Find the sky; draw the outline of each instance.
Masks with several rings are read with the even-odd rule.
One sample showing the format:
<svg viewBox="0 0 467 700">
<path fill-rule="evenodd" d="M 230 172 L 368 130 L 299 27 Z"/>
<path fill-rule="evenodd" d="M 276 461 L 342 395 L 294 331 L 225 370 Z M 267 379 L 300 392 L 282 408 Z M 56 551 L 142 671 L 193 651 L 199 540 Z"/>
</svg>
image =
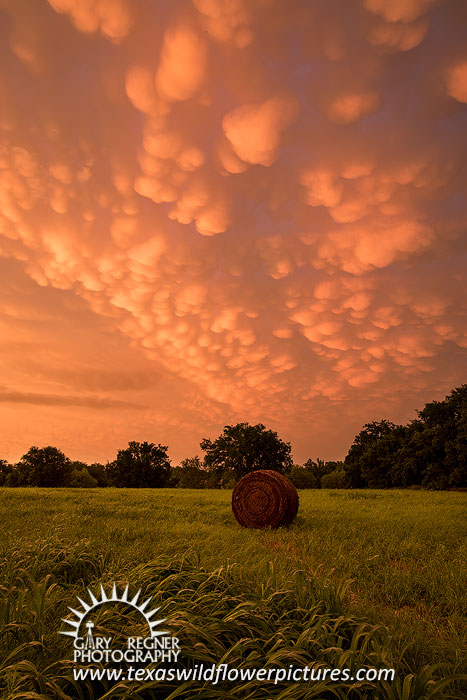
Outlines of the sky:
<svg viewBox="0 0 467 700">
<path fill-rule="evenodd" d="M 364 423 L 385 418 L 401 424 L 411 420 L 427 401 L 441 398 L 467 380 L 466 272 L 467 268 L 467 2 L 455 0 L 0 0 L 0 458 L 16 461 L 33 445 L 59 447 L 72 459 L 108 461 L 132 439 L 166 444 L 173 464 L 201 452 L 199 441 L 219 436 L 224 426 L 239 422 L 262 423 L 292 444 L 294 460 L 343 458 Z"/>
</svg>

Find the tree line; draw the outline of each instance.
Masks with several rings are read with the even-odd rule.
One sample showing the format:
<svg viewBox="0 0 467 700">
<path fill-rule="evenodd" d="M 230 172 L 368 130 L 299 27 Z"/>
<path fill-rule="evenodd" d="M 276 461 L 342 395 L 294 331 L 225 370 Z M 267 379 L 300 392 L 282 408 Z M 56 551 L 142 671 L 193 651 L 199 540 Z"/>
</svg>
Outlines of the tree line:
<svg viewBox="0 0 467 700">
<path fill-rule="evenodd" d="M 307 460 L 303 465 L 293 464 L 290 444 L 262 424 L 253 425 L 242 423 L 225 427 L 216 440 L 203 439 L 199 445 L 205 456 L 185 458 L 178 466 L 171 466 L 167 446 L 146 442 L 130 442 L 127 448 L 118 451 L 116 459 L 105 464 L 72 461 L 57 447 L 31 447 L 16 465 L 0 459 L 0 486 L 79 487 L 89 488 L 100 487 L 152 488 L 165 487 L 194 488 L 232 488 L 242 476 L 257 469 L 272 469 L 287 475 L 297 488 L 380 488 L 417 486 L 434 489 L 458 488 L 467 486 L 467 383 L 455 389 L 442 401 L 433 401 L 417 412 L 418 418 L 405 425 L 397 425 L 385 419 L 367 423 L 355 438 L 344 461 Z"/>
<path fill-rule="evenodd" d="M 376 488 L 420 486 L 432 489 L 463 488 L 467 486 L 467 383 L 450 391 L 443 401 L 428 402 L 423 409 L 417 412 L 418 418 L 405 425 L 397 425 L 387 420 L 368 423 L 356 437 L 345 459 L 346 486 L 353 488 Z"/>
</svg>

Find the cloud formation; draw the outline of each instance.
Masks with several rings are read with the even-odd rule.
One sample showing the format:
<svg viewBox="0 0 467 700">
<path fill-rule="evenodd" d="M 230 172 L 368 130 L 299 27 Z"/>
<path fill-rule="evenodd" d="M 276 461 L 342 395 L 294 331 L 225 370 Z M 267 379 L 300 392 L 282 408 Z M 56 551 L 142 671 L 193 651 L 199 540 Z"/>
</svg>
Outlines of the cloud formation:
<svg viewBox="0 0 467 700">
<path fill-rule="evenodd" d="M 98 398 L 91 396 L 54 395 L 31 392 L 12 391 L 5 387 L 0 387 L 0 403 L 13 403 L 39 405 L 60 406 L 78 406 L 103 409 L 116 408 L 141 409 L 145 407 L 132 403 L 106 398 Z"/>
<path fill-rule="evenodd" d="M 417 407 L 464 381 L 467 344 L 465 313 L 466 228 L 467 10 L 462 0 L 338 0 L 326 1 L 175 0 L 167 5 L 136 0 L 39 0 L 34 4 L 5 0 L 0 3 L 3 72 L 0 82 L 0 255 L 11 272 L 0 286 L 0 325 L 9 340 L 0 349 L 11 372 L 0 379 L 11 396 L 46 396 L 56 405 L 84 392 L 88 404 L 69 409 L 81 413 L 84 451 L 62 411 L 51 431 L 43 411 L 20 409 L 30 417 L 32 442 L 57 440 L 76 457 L 104 458 L 127 439 L 150 439 L 170 444 L 175 460 L 195 451 L 200 438 L 217 434 L 225 423 L 241 420 L 265 422 L 293 443 L 296 458 L 342 456 L 364 421 L 385 417 L 406 421 Z M 122 414 L 93 435 L 90 411 L 106 402 Z M 30 446 L 16 438 L 5 441 L 11 459 Z M 113 351 L 104 358 L 96 354 L 94 335 Z M 41 323 L 56 352 L 42 352 Z M 73 319 L 82 332 L 66 342 Z M 14 430 L 19 413 L 6 419 Z"/>
</svg>

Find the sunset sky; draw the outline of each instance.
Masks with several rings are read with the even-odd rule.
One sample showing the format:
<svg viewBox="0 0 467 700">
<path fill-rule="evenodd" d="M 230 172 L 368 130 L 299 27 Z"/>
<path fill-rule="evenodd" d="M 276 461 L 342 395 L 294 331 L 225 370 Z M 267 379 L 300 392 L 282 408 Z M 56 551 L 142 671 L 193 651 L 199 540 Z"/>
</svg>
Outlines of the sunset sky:
<svg viewBox="0 0 467 700">
<path fill-rule="evenodd" d="M 467 269 L 467 2 L 457 0 L 0 0 L 0 457 L 15 461 L 32 445 L 60 447 L 71 459 L 110 461 L 131 439 L 166 444 L 173 463 L 198 453 L 201 438 L 218 436 L 225 424 L 260 421 L 291 442 L 295 461 L 342 458 L 364 422 L 385 418 L 406 423 L 427 400 L 439 399 L 467 379 L 466 273 Z"/>
</svg>

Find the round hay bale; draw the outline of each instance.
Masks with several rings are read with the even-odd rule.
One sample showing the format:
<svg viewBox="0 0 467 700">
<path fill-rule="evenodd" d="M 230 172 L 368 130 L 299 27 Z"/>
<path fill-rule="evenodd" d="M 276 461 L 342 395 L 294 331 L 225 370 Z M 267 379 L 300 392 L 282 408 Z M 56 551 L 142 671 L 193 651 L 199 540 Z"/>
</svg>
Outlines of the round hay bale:
<svg viewBox="0 0 467 700">
<path fill-rule="evenodd" d="M 258 470 L 245 475 L 235 486 L 232 496 L 232 510 L 237 521 L 244 527 L 255 528 L 277 527 L 283 525 L 290 524 L 296 516 L 298 509 L 298 494 L 292 483 L 284 476 L 278 472 L 271 470 Z"/>
</svg>

